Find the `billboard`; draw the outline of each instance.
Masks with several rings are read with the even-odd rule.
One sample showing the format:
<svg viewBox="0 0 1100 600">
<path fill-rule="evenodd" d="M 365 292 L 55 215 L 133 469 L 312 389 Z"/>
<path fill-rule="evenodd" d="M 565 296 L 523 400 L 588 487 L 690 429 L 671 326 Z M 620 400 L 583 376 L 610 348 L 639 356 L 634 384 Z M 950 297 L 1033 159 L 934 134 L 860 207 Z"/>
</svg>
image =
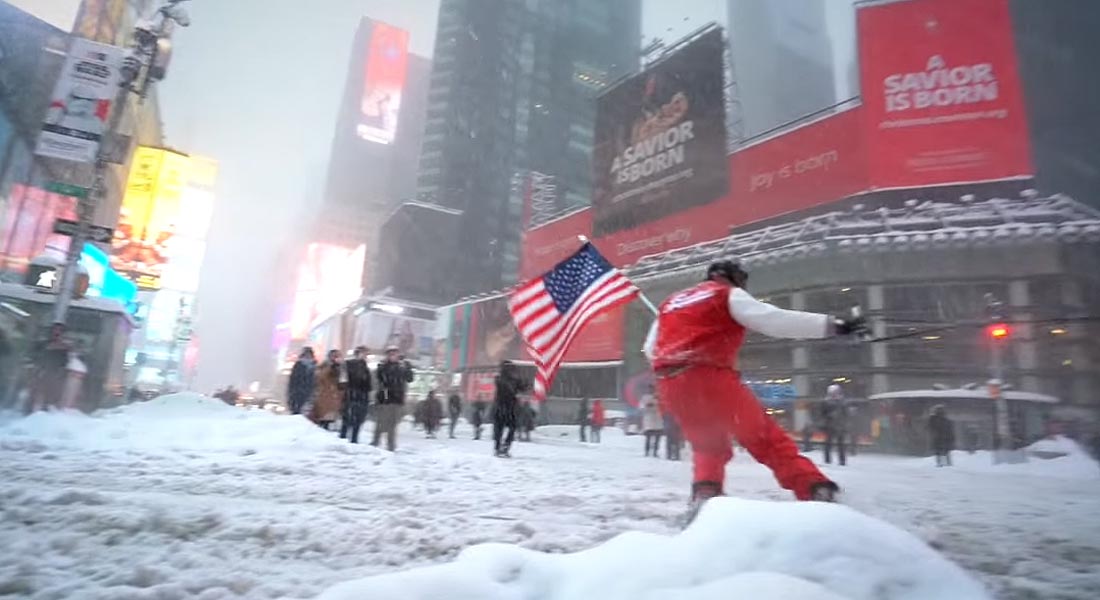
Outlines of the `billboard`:
<svg viewBox="0 0 1100 600">
<path fill-rule="evenodd" d="M 81 38 L 73 38 L 66 60 L 53 90 L 36 149 L 38 155 L 81 162 L 94 162 L 102 137 L 105 132 L 112 103 L 119 90 L 119 74 L 124 50 L 119 47 L 97 43 Z"/>
<path fill-rule="evenodd" d="M 353 339 L 355 346 L 366 346 L 371 353 L 380 354 L 387 348 L 391 346 L 397 347 L 400 353 L 408 359 L 423 366 L 432 362 L 435 342 L 435 323 L 429 320 L 371 310 L 363 313 L 357 317 Z"/>
<path fill-rule="evenodd" d="M 611 88 L 598 98 L 593 157 L 593 186 L 594 232 L 599 236 L 645 224 L 692 206 L 705 205 L 723 197 L 728 191 L 724 92 L 723 41 L 721 30 L 713 29 L 638 75 Z"/>
<path fill-rule="evenodd" d="M 591 234 L 592 214 L 589 209 L 583 209 L 555 220 L 530 229 L 523 233 L 521 257 L 519 268 L 519 281 L 523 281 L 539 276 L 580 248 L 582 243 L 577 236 L 582 235 L 587 236 Z"/>
<path fill-rule="evenodd" d="M 188 176 L 189 156 L 169 150 L 144 146 L 139 146 L 134 153 L 112 246 L 113 253 L 111 267 L 131 277 L 140 289 L 155 290 L 160 288 L 164 265 L 168 259 L 181 215 L 181 199 Z"/>
<path fill-rule="evenodd" d="M 870 146 L 869 150 L 871 181 L 876 188 L 898 188 L 1027 177 L 1033 174 L 1008 0 L 907 0 L 858 6 L 857 16 L 862 90 Z"/>
<path fill-rule="evenodd" d="M 394 142 L 408 67 L 408 32 L 385 23 L 374 21 L 364 65 L 363 88 L 356 132 L 361 139 L 388 145 Z"/>
<path fill-rule="evenodd" d="M 306 339 L 312 326 L 318 318 L 328 317 L 360 297 L 362 289 L 360 284 L 365 257 L 365 245 L 352 248 L 320 243 L 311 243 L 307 247 L 302 261 L 299 265 L 297 287 L 290 320 L 291 338 L 295 340 Z"/>
<path fill-rule="evenodd" d="M 468 366 L 478 368 L 497 367 L 502 360 L 520 360 L 528 357 L 521 337 L 515 325 L 507 304 L 508 296 L 495 296 L 473 304 L 469 320 L 468 333 Z"/>
<path fill-rule="evenodd" d="M 69 237 L 52 233 L 55 219 L 62 218 L 72 220 L 76 218 L 76 202 L 75 198 L 52 193 L 37 187 L 14 183 L 11 188 L 0 235 L 0 255 L 3 270 L 22 272 L 31 259 L 47 251 L 58 257 L 63 257 L 69 247 Z"/>
</svg>

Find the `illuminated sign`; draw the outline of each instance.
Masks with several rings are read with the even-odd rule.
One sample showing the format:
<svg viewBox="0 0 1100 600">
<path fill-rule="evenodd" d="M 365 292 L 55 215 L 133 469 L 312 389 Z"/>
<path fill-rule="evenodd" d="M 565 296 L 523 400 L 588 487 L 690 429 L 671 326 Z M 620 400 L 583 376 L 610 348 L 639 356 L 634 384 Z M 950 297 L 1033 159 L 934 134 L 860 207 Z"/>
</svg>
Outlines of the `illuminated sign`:
<svg viewBox="0 0 1100 600">
<path fill-rule="evenodd" d="M 371 34 L 365 63 L 363 93 L 360 102 L 357 129 L 358 136 L 369 141 L 385 144 L 393 143 L 396 135 L 398 117 L 407 73 L 409 32 L 381 22 L 374 22 Z"/>
<path fill-rule="evenodd" d="M 135 150 L 113 243 L 112 267 L 132 278 L 140 289 L 155 290 L 161 288 L 161 279 L 181 213 L 181 200 L 189 166 L 189 157 L 169 150 L 142 146 Z"/>
<path fill-rule="evenodd" d="M 305 257 L 299 266 L 297 288 L 290 320 L 291 339 L 300 340 L 307 338 L 310 329 L 318 318 L 330 316 L 360 297 L 362 293 L 361 281 L 365 258 L 365 244 L 353 249 L 329 244 L 314 243 L 307 245 Z"/>
</svg>

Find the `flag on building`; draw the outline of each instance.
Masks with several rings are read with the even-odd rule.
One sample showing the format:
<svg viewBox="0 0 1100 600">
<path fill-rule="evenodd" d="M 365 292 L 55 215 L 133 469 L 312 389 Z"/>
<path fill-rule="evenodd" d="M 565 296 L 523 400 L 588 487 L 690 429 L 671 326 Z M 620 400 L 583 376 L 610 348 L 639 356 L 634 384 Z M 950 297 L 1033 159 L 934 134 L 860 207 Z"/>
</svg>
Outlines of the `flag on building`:
<svg viewBox="0 0 1100 600">
<path fill-rule="evenodd" d="M 617 269 L 613 266 L 587 241 L 578 251 L 545 274 L 519 287 L 510 298 L 509 307 L 515 323 L 536 362 L 537 373 L 533 388 L 537 399 L 544 400 L 565 353 L 576 336 L 586 324 L 601 313 L 631 300 L 639 293 L 639 289 Z"/>
</svg>

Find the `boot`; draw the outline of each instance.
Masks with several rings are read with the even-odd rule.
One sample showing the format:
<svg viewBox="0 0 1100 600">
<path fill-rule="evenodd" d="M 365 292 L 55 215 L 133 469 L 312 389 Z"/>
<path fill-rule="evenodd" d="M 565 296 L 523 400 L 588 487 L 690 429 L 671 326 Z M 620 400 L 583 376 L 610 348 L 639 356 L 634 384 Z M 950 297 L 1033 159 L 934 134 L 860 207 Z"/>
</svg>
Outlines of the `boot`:
<svg viewBox="0 0 1100 600">
<path fill-rule="evenodd" d="M 825 502 L 836 502 L 839 491 L 839 487 L 834 483 L 830 481 L 815 483 L 811 488 L 810 497 L 810 501 Z"/>
<path fill-rule="evenodd" d="M 710 481 L 693 482 L 692 491 L 692 495 L 689 505 L 684 524 L 685 528 L 692 523 L 705 503 L 711 498 L 725 495 L 723 494 L 721 483 Z"/>
</svg>

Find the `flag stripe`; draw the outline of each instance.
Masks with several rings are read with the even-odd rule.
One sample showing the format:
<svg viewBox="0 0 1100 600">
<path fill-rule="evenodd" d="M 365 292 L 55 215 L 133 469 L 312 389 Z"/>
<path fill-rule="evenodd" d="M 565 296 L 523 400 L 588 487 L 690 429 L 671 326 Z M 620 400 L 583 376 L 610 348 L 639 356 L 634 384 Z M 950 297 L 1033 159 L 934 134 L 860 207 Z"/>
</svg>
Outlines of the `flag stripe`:
<svg viewBox="0 0 1100 600">
<path fill-rule="evenodd" d="M 600 291 L 607 282 L 617 276 L 617 272 L 612 271 L 604 275 L 590 286 L 566 313 L 561 315 L 553 322 L 542 330 L 534 330 L 528 326 L 522 325 L 517 321 L 521 331 L 531 344 L 540 350 L 559 334 L 566 322 L 581 308 L 581 304 L 591 295 Z"/>
<path fill-rule="evenodd" d="M 583 325 L 586 321 L 594 316 L 588 308 L 602 306 L 606 298 L 624 289 L 629 293 L 632 286 L 629 281 L 623 278 L 607 282 L 605 287 L 595 291 L 590 297 L 577 304 L 575 314 L 567 317 L 563 323 L 565 335 L 559 335 L 544 347 L 542 354 L 551 357 L 557 354 L 563 345 L 567 345 L 573 336 L 572 331 L 578 324 Z"/>
<path fill-rule="evenodd" d="M 591 319 L 603 312 L 609 310 L 625 300 L 630 300 L 637 293 L 637 289 L 630 285 L 628 280 L 624 285 L 610 290 L 600 298 L 596 300 L 586 307 L 576 320 L 572 321 L 566 334 L 554 346 L 550 348 L 548 354 L 550 358 L 547 364 L 555 364 L 562 359 L 569 345 L 582 327 Z"/>
</svg>

